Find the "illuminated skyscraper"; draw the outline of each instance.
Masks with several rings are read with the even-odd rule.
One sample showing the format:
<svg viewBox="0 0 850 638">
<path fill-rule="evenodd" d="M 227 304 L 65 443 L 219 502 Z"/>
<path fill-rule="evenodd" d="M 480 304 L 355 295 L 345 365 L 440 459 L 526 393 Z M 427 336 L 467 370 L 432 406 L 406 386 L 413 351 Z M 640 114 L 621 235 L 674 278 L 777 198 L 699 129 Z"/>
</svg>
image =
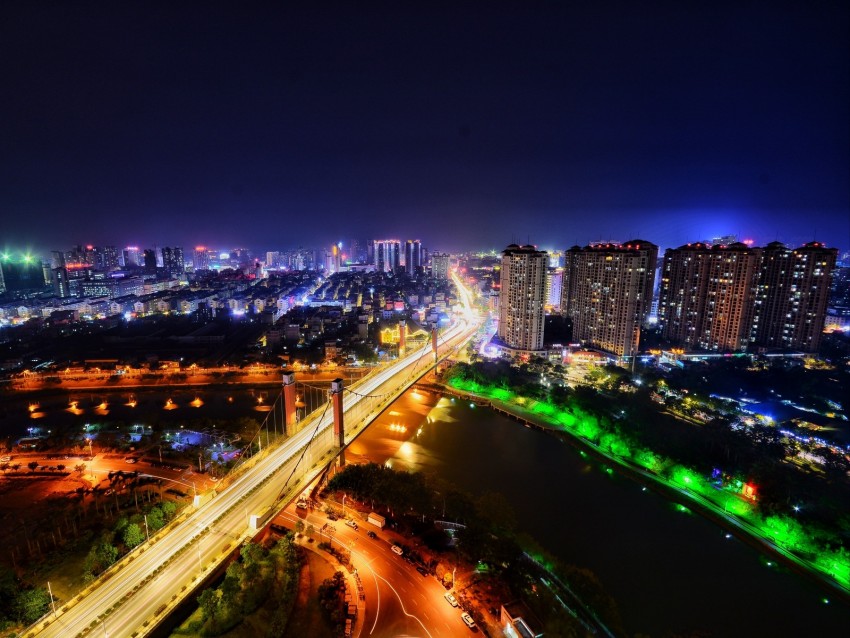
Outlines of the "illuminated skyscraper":
<svg viewBox="0 0 850 638">
<path fill-rule="evenodd" d="M 544 306 L 547 297 L 546 282 L 547 254 L 530 245 L 522 246 L 511 244 L 502 253 L 500 276 L 501 290 L 499 306 L 499 323 L 497 335 L 502 344 L 512 350 L 528 353 L 543 350 Z"/>
<path fill-rule="evenodd" d="M 377 271 L 384 272 L 394 273 L 398 271 L 400 264 L 400 240 L 374 240 L 374 261 Z"/>
<path fill-rule="evenodd" d="M 547 305 L 556 308 L 560 308 L 562 300 L 562 293 L 564 270 L 563 268 L 554 268 L 550 267 L 547 272 Z M 550 254 L 550 264 L 552 263 Z"/>
<path fill-rule="evenodd" d="M 758 281 L 761 249 L 749 247 L 742 243 L 734 243 L 728 246 L 718 245 L 713 246 L 700 242 L 665 251 L 658 315 L 658 320 L 662 328 L 662 337 L 671 343 L 689 348 L 716 351 L 744 351 L 750 343 L 755 294 Z"/>
<path fill-rule="evenodd" d="M 117 269 L 119 266 L 118 251 L 115 246 L 98 246 L 93 249 L 94 261 L 95 267 L 99 270 L 107 271 Z"/>
<path fill-rule="evenodd" d="M 763 347 L 775 347 L 813 352 L 817 351 L 823 330 L 829 298 L 831 278 L 837 259 L 837 248 L 828 248 L 818 242 L 812 242 L 793 250 L 777 241 L 767 245 L 762 252 L 758 284 L 755 296 L 755 304 L 752 333 L 753 343 Z"/>
<path fill-rule="evenodd" d="M 572 320 L 574 340 L 582 341 L 623 358 L 631 357 L 638 352 L 641 328 L 648 318 L 651 306 L 658 247 L 648 241 L 636 239 L 620 244 L 612 243 L 588 245 L 583 248 L 576 246 L 566 251 L 561 298 L 561 312 Z"/>
<path fill-rule="evenodd" d="M 128 246 L 123 251 L 123 263 L 124 267 L 130 268 L 142 265 L 144 264 L 140 262 L 140 254 L 138 246 Z"/>
<path fill-rule="evenodd" d="M 181 247 L 176 247 L 172 248 L 168 247 L 161 248 L 163 267 L 170 275 L 175 276 L 182 275 L 185 271 L 185 265 L 183 251 Z"/>
<path fill-rule="evenodd" d="M 193 268 L 195 271 L 204 270 L 209 270 L 210 266 L 209 254 L 207 248 L 204 246 L 196 246 L 193 255 Z"/>
<path fill-rule="evenodd" d="M 419 240 L 407 240 L 405 244 L 405 271 L 409 277 L 415 277 L 422 272 L 422 248 Z"/>
</svg>

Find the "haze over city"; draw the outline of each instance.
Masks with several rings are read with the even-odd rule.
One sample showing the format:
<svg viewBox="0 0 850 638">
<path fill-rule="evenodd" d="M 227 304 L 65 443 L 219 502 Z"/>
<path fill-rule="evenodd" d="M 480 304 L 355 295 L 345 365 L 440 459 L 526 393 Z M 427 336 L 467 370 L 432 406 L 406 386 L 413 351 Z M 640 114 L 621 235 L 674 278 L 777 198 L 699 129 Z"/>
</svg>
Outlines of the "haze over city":
<svg viewBox="0 0 850 638">
<path fill-rule="evenodd" d="M 474 634 L 507 638 L 845 636 L 850 618 L 850 42 L 850 2 L 751 2 L 345 3 L 186 2 L 8 2 L 0 4 L 0 616 L 0 638 L 264 638 L 455 638 Z"/>
<path fill-rule="evenodd" d="M 588 6 L 566 3 L 545 7 L 401 6 L 394 2 L 367 6 L 238 8 L 221 4 L 150 6 L 122 3 L 45 6 L 7 2 L 0 12 L 0 65 L 7 97 L 0 106 L 3 135 L 0 169 L 1 248 L 45 251 L 71 244 L 248 246 L 257 249 L 321 245 L 349 236 L 417 236 L 434 249 L 500 249 L 512 240 L 557 249 L 593 241 L 644 237 L 664 247 L 726 234 L 797 245 L 816 239 L 844 248 L 850 246 L 850 66 L 846 38 L 850 21 L 845 3 L 704 4 L 656 3 L 651 7 L 605 2 Z"/>
</svg>

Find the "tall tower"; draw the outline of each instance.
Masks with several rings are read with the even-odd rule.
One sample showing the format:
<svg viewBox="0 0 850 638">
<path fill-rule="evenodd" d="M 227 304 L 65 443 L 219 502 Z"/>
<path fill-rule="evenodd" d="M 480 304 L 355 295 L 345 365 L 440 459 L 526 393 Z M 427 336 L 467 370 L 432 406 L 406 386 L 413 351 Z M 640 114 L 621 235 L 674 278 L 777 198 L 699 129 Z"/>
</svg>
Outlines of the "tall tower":
<svg viewBox="0 0 850 638">
<path fill-rule="evenodd" d="M 408 276 L 415 277 L 422 271 L 422 249 L 420 240 L 407 240 L 405 244 L 405 271 Z"/>
<path fill-rule="evenodd" d="M 400 240 L 374 240 L 374 258 L 377 271 L 393 273 L 397 272 L 400 264 Z"/>
<path fill-rule="evenodd" d="M 511 244 L 503 251 L 500 274 L 501 292 L 499 313 L 500 319 L 497 335 L 504 345 L 513 350 L 530 351 L 538 351 L 543 349 L 544 307 L 547 298 L 546 281 L 547 254 L 530 245 L 522 246 Z"/>
<path fill-rule="evenodd" d="M 755 301 L 752 335 L 753 340 L 758 346 L 801 350 L 807 352 L 817 352 L 825 320 L 832 274 L 837 260 L 837 249 L 829 248 L 818 242 L 811 242 L 794 250 L 788 248 L 780 242 L 772 242 L 763 249 Z"/>
<path fill-rule="evenodd" d="M 662 337 L 666 340 L 686 347 L 717 351 L 743 351 L 750 343 L 753 312 L 761 249 L 749 247 L 742 243 L 734 243 L 728 246 L 706 244 L 700 242 L 665 251 L 658 315 L 659 322 L 662 326 Z"/>
<path fill-rule="evenodd" d="M 208 270 L 210 265 L 208 252 L 206 246 L 196 246 L 193 255 L 193 268 L 195 271 L 204 270 Z"/>
<path fill-rule="evenodd" d="M 609 243 L 589 245 L 582 248 L 575 246 L 566 252 L 561 295 L 561 312 L 572 319 L 574 339 L 583 341 L 621 357 L 631 357 L 638 352 L 641 327 L 647 321 L 651 306 L 658 247 L 648 241 L 636 239 L 620 244 Z"/>
</svg>

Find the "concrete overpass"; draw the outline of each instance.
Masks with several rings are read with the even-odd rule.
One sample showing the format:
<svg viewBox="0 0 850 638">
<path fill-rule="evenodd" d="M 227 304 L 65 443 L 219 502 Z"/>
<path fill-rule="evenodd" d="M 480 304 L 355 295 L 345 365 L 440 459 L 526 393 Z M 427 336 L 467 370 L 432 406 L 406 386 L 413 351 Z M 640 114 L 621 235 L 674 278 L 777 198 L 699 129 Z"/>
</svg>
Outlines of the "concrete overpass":
<svg viewBox="0 0 850 638">
<path fill-rule="evenodd" d="M 100 579 L 72 600 L 63 603 L 23 633 L 26 637 L 62 638 L 106 635 L 136 637 L 146 636 L 177 605 L 193 593 L 196 586 L 243 542 L 254 535 L 256 528 L 292 499 L 336 457 L 341 449 L 334 438 L 332 411 L 329 407 L 309 418 L 297 432 L 275 447 L 268 448 L 245 463 L 239 476 L 220 494 L 210 493 L 171 525 L 113 565 Z M 429 343 L 355 383 L 344 396 L 345 444 L 349 443 L 387 406 L 431 368 L 435 358 Z M 438 357 L 446 357 L 466 342 L 477 330 L 477 322 L 469 311 L 466 318 L 459 320 L 440 336 Z"/>
</svg>

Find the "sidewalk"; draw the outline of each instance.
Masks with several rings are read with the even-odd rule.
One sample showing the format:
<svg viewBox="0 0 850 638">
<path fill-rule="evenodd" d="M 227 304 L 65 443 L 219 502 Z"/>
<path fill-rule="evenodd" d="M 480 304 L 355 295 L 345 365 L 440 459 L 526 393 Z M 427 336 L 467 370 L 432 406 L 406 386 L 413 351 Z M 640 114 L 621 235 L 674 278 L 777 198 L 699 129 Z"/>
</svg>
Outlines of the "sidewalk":
<svg viewBox="0 0 850 638">
<path fill-rule="evenodd" d="M 357 609 L 356 615 L 352 622 L 352 630 L 350 634 L 352 638 L 359 638 L 363 628 L 363 619 L 366 611 L 365 594 L 359 576 L 355 571 L 351 572 L 333 555 L 329 552 L 318 547 L 319 541 L 310 542 L 304 533 L 296 536 L 296 544 L 322 557 L 330 564 L 343 573 L 346 585 L 346 599 L 350 594 L 350 602 L 355 604 Z M 343 551 L 348 551 L 344 546 Z"/>
</svg>

